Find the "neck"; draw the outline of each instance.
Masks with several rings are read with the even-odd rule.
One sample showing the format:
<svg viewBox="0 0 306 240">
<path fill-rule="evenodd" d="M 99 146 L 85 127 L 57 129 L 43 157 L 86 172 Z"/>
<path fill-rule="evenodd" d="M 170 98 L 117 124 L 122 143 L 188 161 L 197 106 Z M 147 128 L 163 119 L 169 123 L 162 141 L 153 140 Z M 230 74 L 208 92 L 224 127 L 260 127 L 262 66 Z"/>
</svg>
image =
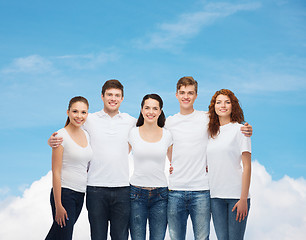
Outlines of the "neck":
<svg viewBox="0 0 306 240">
<path fill-rule="evenodd" d="M 231 118 L 229 117 L 219 117 L 219 121 L 220 125 L 221 126 L 225 125 L 231 122 Z"/>
<path fill-rule="evenodd" d="M 180 108 L 180 114 L 185 115 L 186 115 L 190 114 L 194 112 L 194 108 L 192 107 L 193 108 L 188 109 L 190 108 L 186 109 L 184 108 Z"/>
<path fill-rule="evenodd" d="M 80 127 L 76 127 L 76 126 L 70 123 L 65 127 L 67 129 L 71 132 L 76 132 L 81 130 L 81 128 Z"/>
<path fill-rule="evenodd" d="M 156 123 L 149 123 L 143 122 L 145 123 L 141 126 L 140 127 L 145 130 L 148 131 L 156 131 L 154 130 L 161 128 L 157 125 L 157 121 Z"/>
</svg>

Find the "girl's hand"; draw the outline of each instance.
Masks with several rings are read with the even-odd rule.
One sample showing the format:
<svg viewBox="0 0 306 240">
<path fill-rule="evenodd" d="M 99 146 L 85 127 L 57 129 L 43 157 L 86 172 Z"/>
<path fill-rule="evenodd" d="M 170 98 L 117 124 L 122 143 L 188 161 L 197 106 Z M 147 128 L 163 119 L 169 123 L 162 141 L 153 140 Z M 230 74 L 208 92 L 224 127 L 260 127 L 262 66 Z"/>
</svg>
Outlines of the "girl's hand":
<svg viewBox="0 0 306 240">
<path fill-rule="evenodd" d="M 61 226 L 62 229 L 65 225 L 66 227 L 66 222 L 64 221 L 69 220 L 68 217 L 67 213 L 64 207 L 62 205 L 56 208 L 56 213 L 55 220 L 57 223 L 57 224 Z"/>
<path fill-rule="evenodd" d="M 236 221 L 242 222 L 240 221 L 245 219 L 244 218 L 247 216 L 248 213 L 248 210 L 247 199 L 240 199 L 235 205 L 232 210 L 232 212 L 234 212 L 236 208 L 237 210 Z"/>
</svg>

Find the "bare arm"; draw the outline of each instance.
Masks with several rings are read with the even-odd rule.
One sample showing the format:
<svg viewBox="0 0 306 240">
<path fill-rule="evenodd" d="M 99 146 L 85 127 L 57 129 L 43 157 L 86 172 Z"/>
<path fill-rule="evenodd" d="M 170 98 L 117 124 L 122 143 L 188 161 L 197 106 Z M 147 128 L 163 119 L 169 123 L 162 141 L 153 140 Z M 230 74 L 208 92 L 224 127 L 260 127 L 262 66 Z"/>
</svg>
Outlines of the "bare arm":
<svg viewBox="0 0 306 240">
<path fill-rule="evenodd" d="M 246 137 L 250 137 L 252 136 L 252 132 L 253 132 L 252 126 L 247 123 L 245 123 L 244 126 L 241 127 L 241 131 Z"/>
<path fill-rule="evenodd" d="M 53 148 L 56 148 L 61 145 L 61 144 L 63 140 L 63 138 L 61 137 L 57 137 L 55 136 L 59 133 L 56 132 L 51 135 L 51 136 L 48 140 L 48 145 Z"/>
<path fill-rule="evenodd" d="M 237 202 L 232 210 L 233 212 L 237 207 L 237 211 L 236 220 L 240 222 L 247 216 L 248 212 L 247 198 L 248 198 L 250 184 L 251 178 L 251 153 L 247 152 L 243 152 L 242 155 L 243 172 L 242 177 L 242 183 L 241 196 L 239 201 Z"/>
<path fill-rule="evenodd" d="M 129 154 L 131 152 L 132 148 L 133 147 L 129 144 L 131 143 L 128 143 L 129 147 Z"/>
<path fill-rule="evenodd" d="M 168 159 L 170 163 L 169 173 L 172 174 L 173 172 L 173 168 L 171 163 L 172 161 L 172 156 L 173 146 L 172 144 L 169 148 L 168 146 L 167 155 Z"/>
<path fill-rule="evenodd" d="M 63 146 L 58 146 L 60 147 L 54 148 L 52 150 L 52 171 L 53 191 L 55 204 L 56 212 L 55 220 L 61 227 L 66 226 L 65 220 L 69 218 L 65 209 L 62 205 L 61 198 L 61 174 L 62 164 L 63 150 Z"/>
</svg>

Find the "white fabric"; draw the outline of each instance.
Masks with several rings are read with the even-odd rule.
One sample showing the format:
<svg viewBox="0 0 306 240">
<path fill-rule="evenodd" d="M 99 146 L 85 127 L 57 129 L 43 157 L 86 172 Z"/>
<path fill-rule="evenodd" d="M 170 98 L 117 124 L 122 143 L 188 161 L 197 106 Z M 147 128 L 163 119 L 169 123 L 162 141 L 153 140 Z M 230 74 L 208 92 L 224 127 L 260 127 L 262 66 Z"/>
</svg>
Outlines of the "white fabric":
<svg viewBox="0 0 306 240">
<path fill-rule="evenodd" d="M 207 112 L 194 110 L 192 114 L 184 115 L 178 113 L 167 118 L 165 127 L 171 132 L 173 139 L 173 151 L 172 160 L 173 172 L 169 177 L 169 189 L 173 190 L 192 191 L 209 190 L 208 179 L 206 172 L 206 149 L 208 141 L 207 125 L 208 123 L 208 116 Z"/>
<path fill-rule="evenodd" d="M 131 185 L 146 187 L 167 187 L 167 179 L 165 175 L 165 160 L 167 155 L 167 151 L 168 147 L 172 145 L 172 138 L 171 134 L 167 129 L 163 129 L 163 134 L 161 139 L 157 142 L 152 143 L 146 141 L 141 138 L 138 127 L 134 127 L 136 128 L 131 129 L 129 136 L 129 142 L 132 147 L 132 151 L 134 162 L 134 171 L 130 181 Z"/>
<path fill-rule="evenodd" d="M 251 152 L 251 141 L 250 137 L 246 137 L 242 134 L 240 129 L 242 125 L 238 123 L 230 123 L 220 127 L 220 134 L 213 139 L 210 139 L 207 149 L 208 171 L 211 198 L 233 198 L 238 199 L 241 197 L 242 175 L 241 157 L 243 152 Z"/>
<path fill-rule="evenodd" d="M 136 123 L 136 119 L 125 113 L 119 113 L 113 117 L 111 117 L 102 110 L 101 111 L 88 115 L 87 119 L 84 125 L 84 129 L 89 133 L 93 155 L 92 161 L 91 161 L 88 173 L 88 186 L 111 187 L 118 187 L 129 186 L 129 166 L 128 155 L 129 151 L 128 142 L 128 135 L 130 130 Z"/>
<path fill-rule="evenodd" d="M 57 131 L 59 137 L 62 137 L 63 139 L 62 145 L 64 149 L 63 152 L 62 164 L 61 175 L 61 186 L 67 188 L 80 192 L 85 192 L 87 184 L 87 169 L 89 161 L 92 159 L 93 153 L 89 142 L 89 138 L 88 134 L 84 131 L 88 143 L 86 147 L 82 147 L 75 142 L 70 136 L 65 128 L 63 128 Z"/>
</svg>

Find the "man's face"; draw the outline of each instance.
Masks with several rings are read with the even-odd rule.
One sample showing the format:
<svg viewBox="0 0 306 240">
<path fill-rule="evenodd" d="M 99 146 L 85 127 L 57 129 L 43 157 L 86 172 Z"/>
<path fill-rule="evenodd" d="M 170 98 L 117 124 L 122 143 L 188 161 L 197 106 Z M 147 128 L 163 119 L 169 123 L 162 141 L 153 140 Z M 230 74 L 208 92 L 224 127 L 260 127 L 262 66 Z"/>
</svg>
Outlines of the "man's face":
<svg viewBox="0 0 306 240">
<path fill-rule="evenodd" d="M 181 86 L 179 90 L 177 91 L 176 96 L 180 104 L 180 108 L 187 110 L 192 109 L 193 109 L 193 104 L 197 97 L 197 94 L 195 90 L 195 86 L 193 85 L 189 85 L 185 86 Z"/>
<path fill-rule="evenodd" d="M 107 89 L 104 94 L 104 96 L 102 95 L 101 97 L 104 103 L 104 111 L 107 113 L 114 112 L 118 112 L 119 110 L 120 105 L 123 100 L 122 92 L 120 89 L 110 88 L 112 89 Z"/>
</svg>

